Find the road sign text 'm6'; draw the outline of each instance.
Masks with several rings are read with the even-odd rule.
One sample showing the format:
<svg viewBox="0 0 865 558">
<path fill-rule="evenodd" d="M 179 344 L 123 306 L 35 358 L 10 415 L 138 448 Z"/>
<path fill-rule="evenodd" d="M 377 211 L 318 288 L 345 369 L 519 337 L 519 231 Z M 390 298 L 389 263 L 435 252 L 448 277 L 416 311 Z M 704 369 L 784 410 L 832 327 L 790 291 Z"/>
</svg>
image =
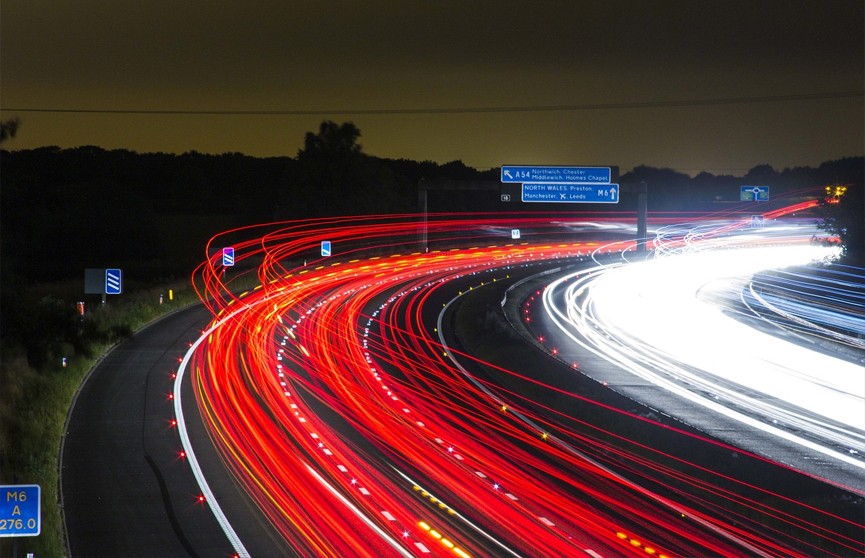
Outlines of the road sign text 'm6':
<svg viewBox="0 0 865 558">
<path fill-rule="evenodd" d="M 0 490 L 0 537 L 38 536 L 41 531 L 41 487 L 37 485 L 1 485 Z"/>
<path fill-rule="evenodd" d="M 585 184 L 563 183 L 523 183 L 521 198 L 523 202 L 581 203 L 618 203 L 620 191 L 618 184 Z"/>
</svg>

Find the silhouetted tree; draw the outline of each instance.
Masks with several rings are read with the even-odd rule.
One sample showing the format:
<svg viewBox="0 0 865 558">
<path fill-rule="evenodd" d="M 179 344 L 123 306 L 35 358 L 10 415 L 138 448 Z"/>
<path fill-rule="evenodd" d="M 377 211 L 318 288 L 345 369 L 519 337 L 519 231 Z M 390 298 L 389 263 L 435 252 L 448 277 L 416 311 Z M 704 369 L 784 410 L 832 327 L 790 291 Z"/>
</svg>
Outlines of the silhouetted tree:
<svg viewBox="0 0 865 558">
<path fill-rule="evenodd" d="M 13 119 L 10 119 L 0 123 L 0 143 L 12 138 L 15 137 L 16 133 L 20 126 L 20 121 L 17 117 Z"/>
<path fill-rule="evenodd" d="M 362 147 L 357 142 L 361 135 L 360 131 L 351 121 L 338 125 L 332 121 L 325 121 L 320 124 L 318 135 L 308 131 L 305 136 L 304 147 L 298 153 L 298 160 L 313 159 L 348 160 L 362 152 Z"/>
<path fill-rule="evenodd" d="M 865 196 L 862 182 L 848 184 L 845 194 L 836 199 L 830 197 L 822 200 L 819 207 L 819 213 L 822 219 L 818 226 L 823 230 L 839 237 L 842 245 L 843 257 L 850 260 L 852 264 L 861 265 L 865 262 Z"/>
<path fill-rule="evenodd" d="M 295 171 L 288 182 L 282 200 L 285 216 L 299 218 L 321 215 L 343 215 L 381 213 L 407 210 L 403 190 L 393 171 L 380 159 L 366 155 L 357 141 L 361 135 L 360 130 L 351 122 L 337 124 L 331 121 L 323 121 L 317 134 L 310 132 L 306 134 L 303 147 L 298 153 Z"/>
<path fill-rule="evenodd" d="M 765 185 L 774 183 L 777 177 L 777 173 L 771 165 L 766 164 L 762 164 L 756 166 L 749 170 L 743 178 L 748 184 L 759 185 Z"/>
<path fill-rule="evenodd" d="M 686 174 L 681 173 L 668 168 L 656 168 L 642 165 L 635 168 L 630 172 L 620 177 L 620 184 L 638 184 L 645 181 L 648 188 L 648 204 L 649 210 L 659 210 L 680 207 L 683 201 L 689 198 L 690 177 Z"/>
<path fill-rule="evenodd" d="M 854 265 L 865 265 L 865 157 L 849 157 L 837 160 L 825 162 L 812 172 L 812 178 L 820 187 L 839 185 L 845 185 L 848 190 L 834 203 L 827 199 L 823 199 L 818 210 L 823 220 L 820 224 L 821 228 L 832 234 L 838 235 L 842 243 L 845 259 Z"/>
</svg>

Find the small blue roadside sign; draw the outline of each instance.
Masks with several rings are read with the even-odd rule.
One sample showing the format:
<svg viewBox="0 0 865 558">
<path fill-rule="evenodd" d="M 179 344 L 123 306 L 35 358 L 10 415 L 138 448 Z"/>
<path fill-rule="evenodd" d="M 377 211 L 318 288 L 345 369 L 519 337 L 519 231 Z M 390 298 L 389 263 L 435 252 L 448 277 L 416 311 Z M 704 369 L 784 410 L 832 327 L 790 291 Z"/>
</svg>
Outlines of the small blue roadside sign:
<svg viewBox="0 0 865 558">
<path fill-rule="evenodd" d="M 0 485 L 0 537 L 37 536 L 41 533 L 41 489 L 39 485 Z"/>
<path fill-rule="evenodd" d="M 522 187 L 522 202 L 574 203 L 619 203 L 619 184 L 585 184 L 563 183 L 524 183 Z"/>
<path fill-rule="evenodd" d="M 745 185 L 740 187 L 740 201 L 769 201 L 769 186 L 757 186 Z"/>
<path fill-rule="evenodd" d="M 222 251 L 222 264 L 227 267 L 235 265 L 235 253 L 233 247 L 224 247 Z"/>
<path fill-rule="evenodd" d="M 122 293 L 122 273 L 121 269 L 105 269 L 105 294 L 117 295 Z"/>
<path fill-rule="evenodd" d="M 331 241 L 322 241 L 321 244 L 321 256 L 323 257 L 327 257 L 331 256 L 332 252 L 331 245 Z"/>
<path fill-rule="evenodd" d="M 514 166 L 506 165 L 501 168 L 501 183 L 604 183 L 609 184 L 611 180 L 611 168 L 607 167 L 531 166 Z"/>
</svg>

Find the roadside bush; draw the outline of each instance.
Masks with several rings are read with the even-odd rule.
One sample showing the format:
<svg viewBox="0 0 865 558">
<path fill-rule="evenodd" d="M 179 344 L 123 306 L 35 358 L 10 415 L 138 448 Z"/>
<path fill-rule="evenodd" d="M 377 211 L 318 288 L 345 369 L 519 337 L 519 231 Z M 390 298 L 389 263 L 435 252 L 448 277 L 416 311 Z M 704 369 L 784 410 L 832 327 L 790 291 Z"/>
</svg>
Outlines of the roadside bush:
<svg viewBox="0 0 865 558">
<path fill-rule="evenodd" d="M 0 362 L 0 483 L 5 484 L 39 484 L 42 491 L 42 534 L 28 540 L 28 551 L 38 556 L 63 556 L 66 552 L 59 502 L 58 458 L 67 414 L 75 394 L 96 360 L 113 345 L 129 337 L 138 329 L 160 316 L 198 301 L 191 286 L 182 283 L 170 286 L 175 290 L 174 300 L 159 304 L 159 295 L 166 287 L 129 292 L 111 303 L 88 308 L 83 318 L 75 309 L 76 298 L 55 287 L 56 295 L 21 293 L 15 298 L 4 297 L 2 355 Z M 4 537 L 0 542 L 0 556 L 11 556 L 12 540 Z"/>
</svg>

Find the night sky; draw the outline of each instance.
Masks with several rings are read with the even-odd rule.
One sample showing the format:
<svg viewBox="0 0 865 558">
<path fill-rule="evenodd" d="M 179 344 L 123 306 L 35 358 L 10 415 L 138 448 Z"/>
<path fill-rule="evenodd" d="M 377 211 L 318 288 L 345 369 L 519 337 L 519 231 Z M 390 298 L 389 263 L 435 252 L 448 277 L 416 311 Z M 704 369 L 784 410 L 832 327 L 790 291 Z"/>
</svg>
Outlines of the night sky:
<svg viewBox="0 0 865 558">
<path fill-rule="evenodd" d="M 364 152 L 382 157 L 445 162 L 458 159 L 480 169 L 508 164 L 619 165 L 623 172 L 641 164 L 683 171 L 740 174 L 764 162 L 779 169 L 863 154 L 865 67 L 865 11 L 862 0 L 589 1 L 295 1 L 217 2 L 197 0 L 150 0 L 143 2 L 100 0 L 3 0 L 0 15 L 0 119 L 21 118 L 18 136 L 2 145 L 7 149 L 89 145 L 149 152 L 239 152 L 256 156 L 296 155 L 306 131 L 316 131 L 321 120 L 352 121 L 361 129 Z M 13 109 L 70 109 L 96 111 L 80 113 L 28 112 Z M 189 111 L 217 111 L 223 114 L 183 114 Z M 295 114 L 239 114 L 271 111 Z M 147 111 L 176 111 L 181 114 L 155 114 Z"/>
</svg>

